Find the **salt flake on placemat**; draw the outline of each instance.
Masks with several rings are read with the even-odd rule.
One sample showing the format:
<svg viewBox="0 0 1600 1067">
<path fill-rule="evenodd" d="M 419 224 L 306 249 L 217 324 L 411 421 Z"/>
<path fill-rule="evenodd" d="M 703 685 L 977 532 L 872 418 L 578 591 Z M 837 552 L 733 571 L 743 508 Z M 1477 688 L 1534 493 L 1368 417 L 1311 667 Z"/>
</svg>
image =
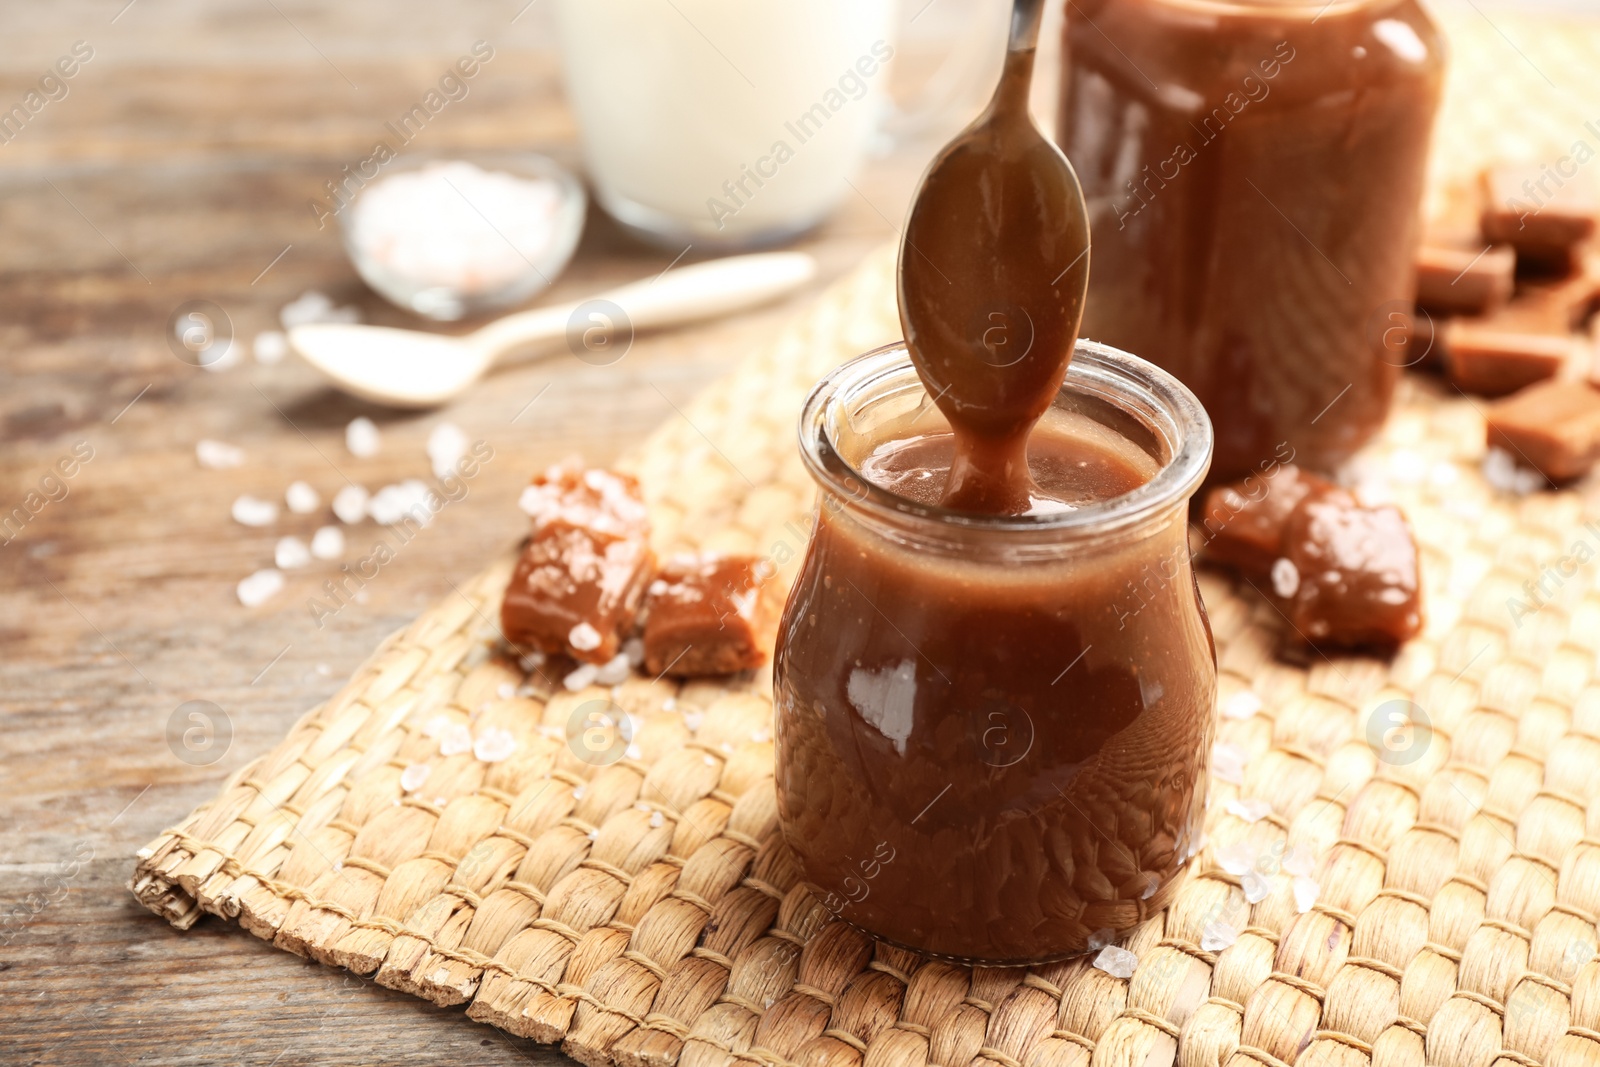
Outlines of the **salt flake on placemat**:
<svg viewBox="0 0 1600 1067">
<path fill-rule="evenodd" d="M 1201 949 L 1210 952 L 1221 952 L 1232 946 L 1238 940 L 1239 934 L 1231 925 L 1220 921 L 1214 921 L 1206 926 L 1203 931 L 1201 943 Z"/>
<path fill-rule="evenodd" d="M 1093 966 L 1117 978 L 1124 979 L 1131 978 L 1138 964 L 1139 958 L 1135 953 L 1116 945 L 1106 945 L 1094 960 Z"/>
</svg>

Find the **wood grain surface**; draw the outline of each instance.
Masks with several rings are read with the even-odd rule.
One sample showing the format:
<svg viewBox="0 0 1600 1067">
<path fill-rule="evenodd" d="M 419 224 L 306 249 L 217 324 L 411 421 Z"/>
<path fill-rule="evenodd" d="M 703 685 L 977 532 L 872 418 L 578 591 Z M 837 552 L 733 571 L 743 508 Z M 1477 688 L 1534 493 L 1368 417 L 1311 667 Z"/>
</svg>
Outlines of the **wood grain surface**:
<svg viewBox="0 0 1600 1067">
<path fill-rule="evenodd" d="M 318 232 L 305 202 L 477 38 L 494 43 L 496 58 L 424 135 L 427 149 L 534 148 L 576 166 L 575 128 L 562 96 L 544 6 L 519 0 L 441 5 L 367 2 L 76 0 L 0 11 L 0 99 L 8 107 L 80 39 L 95 55 L 0 153 L 0 506 L 8 513 L 81 441 L 94 455 L 0 553 L 0 922 L 0 1062 L 49 1064 L 514 1063 L 563 1057 L 408 997 L 295 958 L 216 922 L 182 935 L 140 907 L 124 887 L 136 848 L 210 796 L 246 760 L 269 749 L 304 710 L 326 697 L 389 634 L 520 534 L 516 494 L 532 469 L 575 451 L 603 463 L 669 417 L 701 386 L 770 334 L 808 298 L 689 331 L 640 337 L 619 364 L 594 368 L 564 352 L 501 371 L 440 412 L 399 417 L 344 398 L 292 361 L 208 373 L 177 360 L 163 339 L 172 309 L 191 298 L 216 302 L 245 346 L 287 302 L 311 287 L 360 305 L 368 322 L 412 324 L 358 282 L 331 228 Z M 427 472 L 426 434 L 446 419 L 493 445 L 495 455 L 462 499 L 402 549 L 354 603 L 318 627 L 306 606 L 335 565 L 290 572 L 286 592 L 254 611 L 237 603 L 235 582 L 270 561 L 277 536 L 307 536 L 330 516 L 287 516 L 266 530 L 234 524 L 228 507 L 243 491 L 277 499 L 295 477 L 329 497 L 349 479 L 372 488 Z M 827 227 L 800 243 L 824 264 L 817 289 L 892 235 L 929 144 L 877 158 Z M 546 299 L 570 299 L 667 268 L 675 254 L 641 247 L 594 212 L 574 263 Z M 180 761 L 166 739 L 176 708 L 195 699 L 220 706 L 232 730 L 207 766 Z M 361 460 L 344 450 L 343 426 L 362 413 L 382 426 L 383 452 Z M 237 471 L 200 469 L 194 443 L 208 436 L 242 446 L 248 459 Z M 347 529 L 352 563 L 381 535 L 371 523 Z"/>
</svg>

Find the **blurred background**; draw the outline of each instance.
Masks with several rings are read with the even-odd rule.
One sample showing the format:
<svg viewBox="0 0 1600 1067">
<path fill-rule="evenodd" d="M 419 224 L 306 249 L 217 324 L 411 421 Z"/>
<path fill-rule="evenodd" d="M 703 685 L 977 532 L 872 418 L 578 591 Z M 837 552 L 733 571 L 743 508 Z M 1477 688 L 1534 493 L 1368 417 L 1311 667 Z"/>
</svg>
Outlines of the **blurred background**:
<svg viewBox="0 0 1600 1067">
<path fill-rule="evenodd" d="M 0 512 L 29 503 L 0 548 L 0 786 L 0 907 L 8 908 L 0 986 L 12 1062 L 273 1063 L 383 1061 L 510 1063 L 557 1056 L 406 997 L 295 959 L 214 924 L 180 938 L 123 891 L 133 850 L 204 799 L 350 673 L 384 637 L 521 535 L 516 495 L 532 470 L 575 452 L 603 464 L 673 416 L 699 388 L 777 332 L 813 294 L 895 237 L 917 177 L 936 148 L 980 109 L 998 69 L 1009 3 L 987 0 L 820 4 L 809 29 L 776 42 L 741 36 L 734 20 L 696 26 L 669 0 L 642 16 L 643 2 L 340 0 L 55 0 L 0 9 L 0 486 Z M 644 333 L 604 359 L 572 342 L 507 365 L 439 409 L 404 412 L 351 397 L 282 349 L 285 325 L 322 317 L 459 333 L 493 317 L 484 311 L 441 326 L 380 297 L 356 271 L 330 189 L 423 103 L 409 152 L 470 160 L 507 152 L 543 154 L 587 182 L 590 198 L 574 253 L 523 306 L 560 305 L 715 257 L 727 243 L 700 218 L 618 220 L 595 200 L 626 216 L 628 179 L 699 180 L 656 169 L 652 125 L 604 79 L 625 49 L 646 60 L 665 39 L 700 47 L 696 80 L 634 87 L 663 107 L 715 115 L 731 85 L 784 72 L 774 55 L 823 56 L 843 74 L 880 39 L 892 48 L 827 128 L 843 185 L 762 217 L 775 193 L 724 197 L 736 230 L 817 257 L 818 277 L 780 302 L 689 329 Z M 340 526 L 345 549 L 289 568 L 276 555 L 285 536 L 310 544 L 338 491 L 353 482 L 373 492 L 427 476 L 450 426 L 495 450 L 463 499 L 453 502 L 348 605 L 323 618 L 307 605 L 377 534 L 371 522 Z M 1600 1 L 1435 0 L 1429 7 L 1452 40 L 1504 74 L 1506 99 L 1555 89 L 1600 116 L 1593 80 L 1572 86 L 1527 56 L 1520 26 L 1536 17 L 1588 35 Z M 1042 125 L 1052 130 L 1062 7 L 1049 6 L 1035 100 Z M 1445 137 L 1436 144 L 1434 190 L 1465 180 L 1485 164 L 1483 145 Z M 172 744 L 193 701 L 223 712 L 201 753 Z M 1566 134 L 1529 115 L 1522 155 L 1533 161 Z M 202 358 L 181 343 L 186 309 L 204 304 Z M 291 481 L 305 481 L 318 501 L 302 513 L 282 504 Z M 274 504 L 270 522 L 241 521 L 240 496 Z M 248 597 L 239 583 L 267 568 L 283 581 Z M 736 151 L 712 168 L 736 183 L 746 162 Z M 837 9 L 855 36 L 843 43 L 822 8 Z M 614 42 L 586 22 L 616 16 Z M 819 87 L 797 87 L 797 119 Z M 1444 116 L 1467 105 L 1447 91 Z M 784 235 L 784 219 L 817 225 Z"/>
</svg>

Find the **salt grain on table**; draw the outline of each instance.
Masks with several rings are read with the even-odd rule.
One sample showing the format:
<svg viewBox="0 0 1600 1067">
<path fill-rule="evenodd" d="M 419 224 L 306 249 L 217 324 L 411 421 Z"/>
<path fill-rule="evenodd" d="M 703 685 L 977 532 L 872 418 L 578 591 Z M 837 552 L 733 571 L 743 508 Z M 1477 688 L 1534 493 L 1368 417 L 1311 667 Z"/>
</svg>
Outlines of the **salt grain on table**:
<svg viewBox="0 0 1600 1067">
<path fill-rule="evenodd" d="M 239 600 L 245 607 L 256 607 L 280 593 L 285 585 L 284 576 L 277 570 L 271 568 L 259 570 L 237 583 L 236 592 Z"/>
<path fill-rule="evenodd" d="M 439 739 L 445 731 L 449 729 L 453 722 L 447 715 L 435 715 L 425 724 L 421 732 L 424 737 L 431 739 Z"/>
<path fill-rule="evenodd" d="M 1250 823 L 1255 823 L 1271 814 L 1272 808 L 1269 802 L 1256 798 L 1236 799 L 1228 801 L 1226 805 L 1227 812 Z"/>
<path fill-rule="evenodd" d="M 1201 949 L 1208 952 L 1221 952 L 1232 946 L 1238 939 L 1239 934 L 1233 927 L 1218 920 L 1207 925 L 1202 932 Z"/>
<path fill-rule="evenodd" d="M 1482 466 L 1483 477 L 1493 488 L 1518 495 L 1527 495 L 1542 490 L 1547 484 L 1543 475 L 1528 467 L 1520 465 L 1510 453 L 1500 448 L 1490 448 L 1486 453 Z"/>
<path fill-rule="evenodd" d="M 279 511 L 276 502 L 261 499 L 247 494 L 238 497 L 232 504 L 231 513 L 234 520 L 243 525 L 254 527 L 264 527 L 270 525 L 277 520 Z"/>
<path fill-rule="evenodd" d="M 296 537 L 288 536 L 282 538 L 275 544 L 274 561 L 277 567 L 284 570 L 297 569 L 308 565 L 311 561 L 311 553 L 303 541 Z"/>
<path fill-rule="evenodd" d="M 437 478 L 443 479 L 456 473 L 457 465 L 467 451 L 470 443 L 465 433 L 455 424 L 446 422 L 438 425 L 430 433 L 426 447 L 432 471 Z"/>
<path fill-rule="evenodd" d="M 631 667 L 626 653 L 619 653 L 600 668 L 596 675 L 595 681 L 599 684 L 609 686 L 619 685 L 628 679 L 631 673 Z"/>
<path fill-rule="evenodd" d="M 345 524 L 353 525 L 362 521 L 366 516 L 370 495 L 367 489 L 358 485 L 350 484 L 341 489 L 335 496 L 332 503 L 332 508 L 336 517 Z"/>
<path fill-rule="evenodd" d="M 354 457 L 367 458 L 377 455 L 381 447 L 381 436 L 375 423 L 367 416 L 359 416 L 346 426 L 345 440 L 347 449 Z"/>
<path fill-rule="evenodd" d="M 1320 891 L 1320 886 L 1316 881 L 1308 877 L 1301 876 L 1295 878 L 1293 882 L 1293 891 L 1297 912 L 1303 914 L 1307 912 L 1316 904 Z"/>
<path fill-rule="evenodd" d="M 472 751 L 474 739 L 470 730 L 464 723 L 453 723 L 445 729 L 440 739 L 440 752 L 442 756 L 448 757 Z"/>
<path fill-rule="evenodd" d="M 313 536 L 310 545 L 310 552 L 315 558 L 323 560 L 332 560 L 340 558 L 344 554 L 346 543 L 343 531 L 338 527 L 329 525 L 319 528 Z"/>
<path fill-rule="evenodd" d="M 1093 967 L 1121 980 L 1131 978 L 1138 964 L 1138 955 L 1117 945 L 1106 945 L 1095 958 Z"/>
<path fill-rule="evenodd" d="M 400 782 L 403 791 L 409 793 L 414 792 L 424 784 L 431 772 L 431 766 L 427 764 L 411 764 L 405 768 L 401 775 Z"/>
<path fill-rule="evenodd" d="M 482 762 L 491 763 L 504 761 L 514 753 L 517 747 L 517 740 L 508 730 L 491 728 L 476 739 L 473 748 L 474 756 Z"/>
<path fill-rule="evenodd" d="M 635 636 L 627 639 L 622 646 L 622 652 L 631 667 L 636 668 L 644 663 L 645 653 L 644 643 L 641 638 Z"/>
<path fill-rule="evenodd" d="M 230 469 L 239 467 L 245 462 L 245 454 L 243 450 L 235 446 L 219 441 L 208 439 L 202 439 L 196 443 L 196 457 L 201 466 L 210 469 Z"/>
<path fill-rule="evenodd" d="M 1274 592 L 1281 598 L 1292 599 L 1298 591 L 1300 584 L 1300 574 L 1294 562 L 1287 558 L 1280 558 L 1273 563 L 1270 574 Z"/>
<path fill-rule="evenodd" d="M 569 691 L 575 692 L 583 690 L 595 682 L 599 672 L 599 667 L 593 664 L 583 664 L 568 674 L 563 680 L 564 687 Z"/>
<path fill-rule="evenodd" d="M 1247 902 L 1251 904 L 1255 904 L 1266 898 L 1271 893 L 1271 884 L 1268 879 L 1255 869 L 1245 871 L 1241 878 L 1241 887 Z"/>
<path fill-rule="evenodd" d="M 280 310 L 280 321 L 286 331 L 296 326 L 318 323 L 354 323 L 360 321 L 360 312 L 356 306 L 335 307 L 330 298 L 317 290 L 309 290 Z"/>
<path fill-rule="evenodd" d="M 268 330 L 257 334 L 253 342 L 253 354 L 258 363 L 270 365 L 278 363 L 284 358 L 288 351 L 286 336 L 282 331 Z"/>
<path fill-rule="evenodd" d="M 428 501 L 432 492 L 427 484 L 418 479 L 408 479 L 403 482 L 382 487 L 368 502 L 367 513 L 378 524 L 388 526 L 395 525 L 409 518 L 420 526 L 427 526 L 434 516 Z"/>
<path fill-rule="evenodd" d="M 317 510 L 321 504 L 320 494 L 308 483 L 302 480 L 298 480 L 291 483 L 285 491 L 285 502 L 290 511 L 296 514 L 309 514 Z"/>
<path fill-rule="evenodd" d="M 1316 861 L 1315 856 L 1307 846 L 1297 845 L 1290 848 L 1283 859 L 1282 867 L 1288 874 L 1308 877 L 1315 873 Z"/>
<path fill-rule="evenodd" d="M 1246 842 L 1236 842 L 1218 849 L 1217 861 L 1226 873 L 1236 876 L 1243 874 L 1254 867 L 1257 859 L 1257 851 Z"/>
<path fill-rule="evenodd" d="M 568 635 L 568 643 L 574 649 L 580 651 L 589 651 L 599 647 L 602 637 L 593 625 L 586 621 L 574 625 Z"/>
<path fill-rule="evenodd" d="M 1218 779 L 1236 784 L 1242 784 L 1244 779 L 1245 753 L 1239 746 L 1225 742 L 1218 742 L 1212 746 L 1212 772 Z"/>
<path fill-rule="evenodd" d="M 1233 695 L 1223 702 L 1221 709 L 1223 717 L 1233 720 L 1248 720 L 1261 710 L 1263 705 L 1258 696 L 1250 690 L 1244 690 Z"/>
</svg>

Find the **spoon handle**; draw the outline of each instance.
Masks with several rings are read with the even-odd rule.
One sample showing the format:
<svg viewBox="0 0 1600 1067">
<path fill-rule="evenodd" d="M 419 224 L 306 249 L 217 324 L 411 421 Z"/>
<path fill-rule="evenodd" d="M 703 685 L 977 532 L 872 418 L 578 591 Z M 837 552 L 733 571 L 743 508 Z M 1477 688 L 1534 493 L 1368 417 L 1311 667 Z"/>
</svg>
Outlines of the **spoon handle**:
<svg viewBox="0 0 1600 1067">
<path fill-rule="evenodd" d="M 615 332 L 669 326 L 719 316 L 762 304 L 795 291 L 816 276 L 816 261 L 805 253 L 767 253 L 726 258 L 668 271 L 656 278 L 635 282 L 571 305 L 537 309 L 508 316 L 471 334 L 471 343 L 490 359 L 518 346 L 560 338 L 575 329 L 581 335 L 594 328 Z"/>
<path fill-rule="evenodd" d="M 1044 0 L 1014 0 L 1008 46 L 1008 51 L 1013 52 L 1031 51 L 1036 49 L 1041 26 Z"/>
</svg>

